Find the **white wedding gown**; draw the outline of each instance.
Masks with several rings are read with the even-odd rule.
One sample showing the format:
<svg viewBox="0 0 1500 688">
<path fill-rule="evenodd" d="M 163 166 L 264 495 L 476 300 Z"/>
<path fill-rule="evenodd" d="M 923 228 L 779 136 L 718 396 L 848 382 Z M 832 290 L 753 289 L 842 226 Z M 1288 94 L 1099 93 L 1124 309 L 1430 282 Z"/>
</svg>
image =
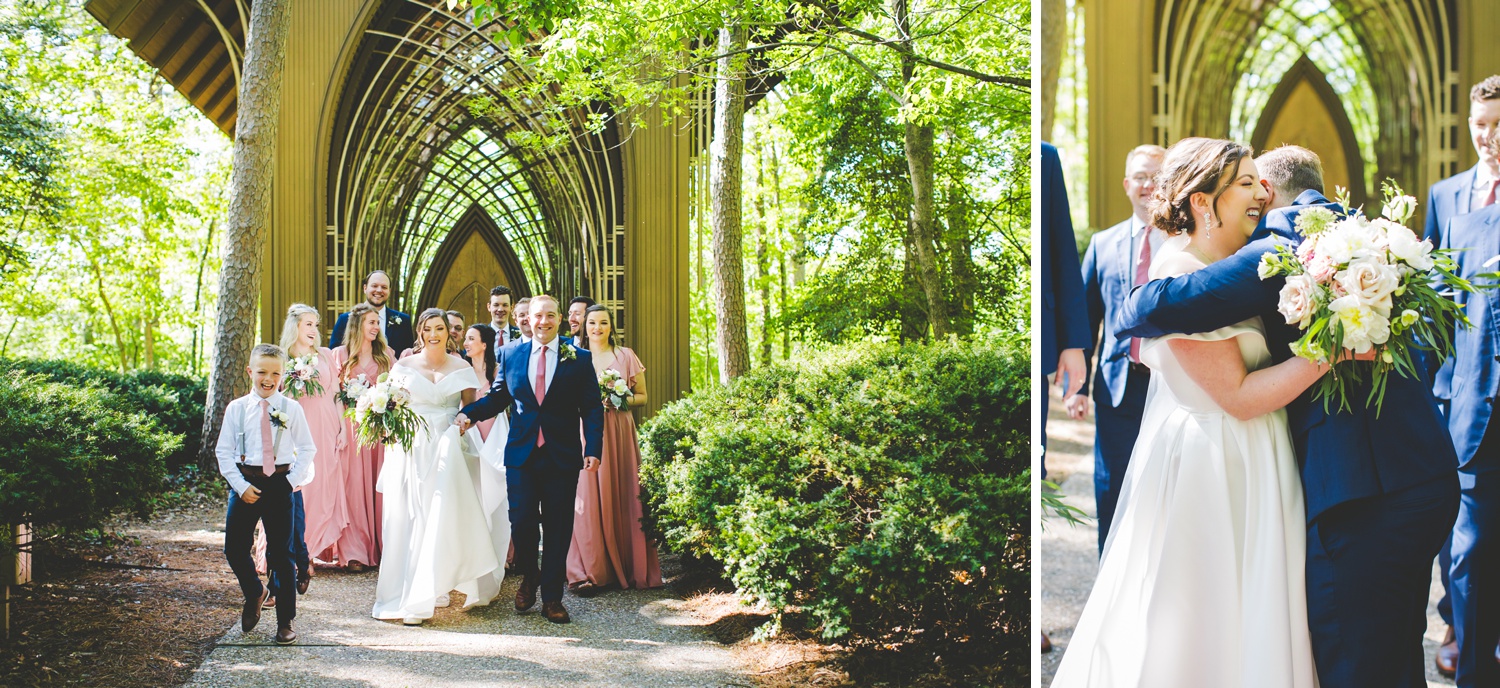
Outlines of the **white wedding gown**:
<svg viewBox="0 0 1500 688">
<path fill-rule="evenodd" d="M 1143 342 L 1141 358 L 1153 371 L 1139 437 L 1131 457 L 1113 525 L 1106 542 L 1095 584 L 1051 686 L 1055 688 L 1301 688 L 1317 686 L 1306 613 L 1304 506 L 1297 465 L 1284 409 L 1243 422 L 1226 413 L 1186 374 L 1165 342 L 1178 337 L 1212 341 L 1234 338 L 1238 343 L 1248 371 L 1271 364 L 1259 318 L 1209 333 L 1171 336 Z"/>
<path fill-rule="evenodd" d="M 463 436 L 452 422 L 460 407 L 463 390 L 482 388 L 472 368 L 455 372 L 434 383 L 409 368 L 397 366 L 390 375 L 403 377 L 411 394 L 411 408 L 425 421 L 409 453 L 396 444 L 388 447 L 376 488 L 383 496 L 383 546 L 373 616 L 382 619 L 432 618 L 437 597 L 455 591 L 465 594 L 465 607 L 488 604 L 499 592 L 510 529 L 505 514 L 503 462 L 499 462 L 498 497 L 493 493 L 495 468 L 480 458 L 487 450 L 479 446 L 477 431 Z M 497 499 L 502 524 L 496 529 L 491 522 Z M 504 422 L 497 422 L 495 430 L 505 435 Z M 489 495 L 481 493 L 481 484 L 490 489 Z"/>
</svg>

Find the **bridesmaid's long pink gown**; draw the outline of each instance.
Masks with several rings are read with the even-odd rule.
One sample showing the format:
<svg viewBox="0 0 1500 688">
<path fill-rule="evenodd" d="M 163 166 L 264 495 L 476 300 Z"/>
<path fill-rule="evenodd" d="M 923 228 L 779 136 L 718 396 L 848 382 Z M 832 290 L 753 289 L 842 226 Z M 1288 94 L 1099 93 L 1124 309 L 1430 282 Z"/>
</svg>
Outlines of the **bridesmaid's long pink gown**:
<svg viewBox="0 0 1500 688">
<path fill-rule="evenodd" d="M 379 565 L 381 550 L 381 495 L 374 489 L 384 458 L 384 446 L 363 447 L 359 445 L 353 422 L 345 419 L 346 447 L 342 454 L 344 469 L 344 486 L 348 523 L 341 533 L 335 545 L 337 559 L 343 564 L 358 562 L 367 566 Z M 356 363 L 351 374 L 355 376 L 364 373 L 372 385 L 381 373 L 377 364 L 373 361 L 366 364 Z M 348 358 L 347 347 L 341 346 L 333 350 L 335 365 L 340 368 Z M 395 353 L 387 348 L 387 356 L 394 360 Z"/>
<path fill-rule="evenodd" d="M 581 471 L 575 504 L 575 517 L 572 543 L 567 560 L 567 578 L 570 583 L 588 582 L 601 586 L 616 584 L 623 588 L 653 588 L 662 584 L 657 551 L 646 539 L 640 523 L 642 508 L 639 497 L 639 455 L 635 422 L 631 411 L 614 409 L 606 404 L 604 413 L 602 467 L 596 472 Z M 632 350 L 620 346 L 616 351 L 616 361 L 607 368 L 617 370 L 632 387 L 637 374 L 645 370 Z"/>
<path fill-rule="evenodd" d="M 303 409 L 317 449 L 314 459 L 314 480 L 302 489 L 305 512 L 305 542 L 311 555 L 325 562 L 333 562 L 336 558 L 330 550 L 349 523 L 345 485 L 345 464 L 348 438 L 342 413 L 343 408 L 335 399 L 338 389 L 338 367 L 332 350 L 319 347 L 317 357 L 318 381 L 323 388 L 323 394 L 305 396 L 297 400 Z"/>
</svg>

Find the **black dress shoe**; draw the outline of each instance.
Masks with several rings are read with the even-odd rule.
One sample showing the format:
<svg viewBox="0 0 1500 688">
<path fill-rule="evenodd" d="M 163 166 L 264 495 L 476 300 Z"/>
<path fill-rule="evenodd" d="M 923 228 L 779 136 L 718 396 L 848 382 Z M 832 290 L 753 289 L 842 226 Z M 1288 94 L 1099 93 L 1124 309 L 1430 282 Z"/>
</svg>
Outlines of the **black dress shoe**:
<svg viewBox="0 0 1500 688">
<path fill-rule="evenodd" d="M 274 639 L 277 644 L 282 645 L 290 644 L 296 641 L 297 635 L 288 624 L 279 626 L 279 627 Z"/>
<path fill-rule="evenodd" d="M 1455 676 L 1459 650 L 1454 629 L 1449 625 L 1443 642 L 1436 651 L 1434 658 L 1435 667 L 1441 675 L 1451 678 Z"/>
<path fill-rule="evenodd" d="M 257 599 L 251 600 L 247 599 L 242 610 L 242 632 L 248 632 L 254 629 L 260 619 L 263 604 L 270 595 L 269 590 L 263 590 L 261 597 Z"/>
<path fill-rule="evenodd" d="M 544 602 L 542 608 L 542 615 L 550 622 L 558 624 L 565 624 L 570 623 L 571 619 L 569 614 L 560 601 L 553 601 L 551 602 Z"/>
<path fill-rule="evenodd" d="M 519 612 L 527 611 L 536 604 L 539 585 L 539 574 L 527 574 L 523 578 L 515 598 L 515 609 Z"/>
</svg>

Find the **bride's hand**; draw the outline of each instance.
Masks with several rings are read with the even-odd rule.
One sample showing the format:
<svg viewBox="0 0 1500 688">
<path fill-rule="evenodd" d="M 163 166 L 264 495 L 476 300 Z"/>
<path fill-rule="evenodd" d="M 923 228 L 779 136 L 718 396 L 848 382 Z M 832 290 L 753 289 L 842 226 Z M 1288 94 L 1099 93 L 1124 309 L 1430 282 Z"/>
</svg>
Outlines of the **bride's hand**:
<svg viewBox="0 0 1500 688">
<path fill-rule="evenodd" d="M 455 425 L 459 428 L 461 433 L 466 433 L 472 423 L 469 418 L 463 413 L 458 413 L 455 417 L 453 423 Z"/>
</svg>

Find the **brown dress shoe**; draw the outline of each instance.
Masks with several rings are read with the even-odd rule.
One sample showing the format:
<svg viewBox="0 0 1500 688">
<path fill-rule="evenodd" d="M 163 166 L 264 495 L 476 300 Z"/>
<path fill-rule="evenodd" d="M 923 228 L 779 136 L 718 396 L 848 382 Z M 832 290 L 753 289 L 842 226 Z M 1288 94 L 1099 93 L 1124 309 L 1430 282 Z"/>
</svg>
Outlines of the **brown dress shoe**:
<svg viewBox="0 0 1500 688">
<path fill-rule="evenodd" d="M 1051 652 L 1053 648 L 1049 638 L 1045 633 L 1041 633 L 1040 649 L 1040 653 L 1045 654 Z"/>
<path fill-rule="evenodd" d="M 276 643 L 282 645 L 290 644 L 296 641 L 297 636 L 296 632 L 292 630 L 291 625 L 280 625 L 274 639 Z"/>
<path fill-rule="evenodd" d="M 276 598 L 268 593 L 270 592 L 267 590 L 267 594 L 261 605 L 263 609 L 272 608 L 276 605 Z"/>
<path fill-rule="evenodd" d="M 252 600 L 247 599 L 242 610 L 242 632 L 248 632 L 253 630 L 260 620 L 263 603 L 270 595 L 269 590 L 263 590 L 261 598 Z"/>
<path fill-rule="evenodd" d="M 1435 653 L 1434 660 L 1435 667 L 1441 675 L 1451 678 L 1455 676 L 1459 650 L 1454 629 L 1449 625 L 1443 642 Z"/>
<path fill-rule="evenodd" d="M 303 595 L 307 594 L 311 581 L 311 577 L 310 577 L 300 579 L 297 583 L 296 588 L 299 595 Z"/>
<path fill-rule="evenodd" d="M 563 624 L 570 623 L 571 619 L 569 614 L 560 601 L 553 601 L 551 602 L 544 602 L 542 606 L 542 615 L 550 622 L 558 624 Z"/>
<path fill-rule="evenodd" d="M 527 574 L 523 578 L 515 598 L 515 609 L 519 612 L 527 611 L 536 604 L 539 585 L 539 574 Z"/>
</svg>

